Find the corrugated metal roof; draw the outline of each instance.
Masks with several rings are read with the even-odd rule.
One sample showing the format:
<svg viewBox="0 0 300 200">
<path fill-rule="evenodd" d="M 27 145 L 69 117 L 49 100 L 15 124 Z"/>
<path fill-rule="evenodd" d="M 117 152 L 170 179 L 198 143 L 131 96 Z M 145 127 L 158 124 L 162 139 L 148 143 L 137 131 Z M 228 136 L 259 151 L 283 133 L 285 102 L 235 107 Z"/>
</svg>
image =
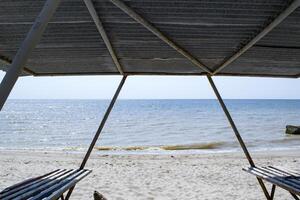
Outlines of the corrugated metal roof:
<svg viewBox="0 0 300 200">
<path fill-rule="evenodd" d="M 293 2 L 286 0 L 127 0 L 123 2 L 156 27 L 165 35 L 213 71 L 216 69 L 262 30 Z M 100 74 L 119 74 L 117 69 L 83 1 L 79 0 L 63 0 L 51 22 L 49 23 L 41 41 L 32 54 L 26 66 L 29 71 L 36 75 Z M 94 0 L 93 2 L 98 15 L 101 20 L 122 67 L 124 72 L 128 74 L 182 74 L 189 75 L 206 73 L 129 16 L 109 0 Z M 298 8 L 272 31 L 258 42 L 239 58 L 218 73 L 220 75 L 275 76 L 299 77 L 300 71 L 300 9 Z M 45 1 L 41 0 L 2 0 L 0 4 L 0 59 L 10 61 L 14 56 L 25 36 L 42 7 Z M 6 64 L 0 64 L 1 69 L 6 70 Z"/>
</svg>

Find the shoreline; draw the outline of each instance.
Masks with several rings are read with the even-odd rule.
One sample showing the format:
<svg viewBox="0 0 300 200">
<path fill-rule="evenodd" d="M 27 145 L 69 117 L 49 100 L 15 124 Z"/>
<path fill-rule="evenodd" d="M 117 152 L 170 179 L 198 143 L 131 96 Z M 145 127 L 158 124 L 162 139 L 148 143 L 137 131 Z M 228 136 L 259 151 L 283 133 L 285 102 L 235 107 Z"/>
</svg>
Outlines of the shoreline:
<svg viewBox="0 0 300 200">
<path fill-rule="evenodd" d="M 256 181 L 255 177 L 244 172 L 241 168 L 249 166 L 244 156 L 240 151 L 235 153 L 206 154 L 158 155 L 102 155 L 93 153 L 87 164 L 86 168 L 94 170 L 91 174 L 80 182 L 76 188 L 72 199 L 92 199 L 93 190 L 97 190 L 110 200 L 160 199 L 164 200 L 175 199 L 226 199 L 230 200 L 235 199 L 241 200 L 247 199 L 252 200 L 263 199 L 263 195 Z M 63 168 L 70 169 L 78 167 L 83 157 L 83 153 L 56 152 L 18 151 L 6 151 L 0 150 L 0 190 L 25 179 L 43 174 L 55 169 Z M 299 170 L 300 158 L 298 151 L 279 151 L 265 152 L 252 152 L 253 159 L 257 164 L 263 166 L 268 165 L 279 166 Z M 289 199 L 289 194 L 282 190 L 278 190 L 276 193 L 278 199 Z"/>
<path fill-rule="evenodd" d="M 184 150 L 186 149 L 172 150 L 159 149 L 149 150 L 122 150 L 121 147 L 114 147 L 113 146 L 114 150 L 105 150 L 95 147 L 92 154 L 100 155 L 125 155 L 123 156 L 130 155 L 169 155 L 196 155 L 215 154 L 219 155 L 220 154 L 241 154 L 243 153 L 241 148 L 235 149 L 192 149 Z M 76 154 L 85 154 L 88 148 L 82 148 L 73 150 L 73 148 L 57 149 L 52 148 L 47 149 L 43 148 L 37 148 L 33 149 L 25 148 L 18 148 L 14 149 L 10 148 L 0 148 L 0 153 L 5 152 L 10 152 L 14 153 L 21 152 L 50 153 L 61 154 L 59 153 Z M 294 147 L 264 148 L 248 148 L 249 152 L 255 154 L 270 152 L 274 153 L 275 152 L 279 153 L 284 152 L 288 153 L 294 151 L 300 150 L 300 146 L 298 147 Z"/>
</svg>

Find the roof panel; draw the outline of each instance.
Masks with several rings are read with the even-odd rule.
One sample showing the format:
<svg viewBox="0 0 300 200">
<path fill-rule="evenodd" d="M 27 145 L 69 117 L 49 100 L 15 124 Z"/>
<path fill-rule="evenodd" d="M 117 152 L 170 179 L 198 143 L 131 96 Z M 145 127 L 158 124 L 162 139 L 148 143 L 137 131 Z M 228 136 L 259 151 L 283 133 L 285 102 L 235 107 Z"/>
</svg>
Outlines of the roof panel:
<svg viewBox="0 0 300 200">
<path fill-rule="evenodd" d="M 124 0 L 124 2 L 182 48 L 213 70 L 236 52 L 285 9 L 292 1 L 286 0 L 159 0 Z M 117 74 L 118 72 L 103 41 L 94 24 L 82 0 L 63 0 L 45 32 L 42 39 L 32 54 L 26 66 L 38 75 L 97 74 Z M 141 25 L 135 21 L 108 0 L 94 0 L 93 3 L 119 59 L 126 73 L 147 74 L 201 74 L 203 71 L 166 44 Z M 300 10 L 297 9 L 275 29 L 234 62 L 221 71 L 219 75 L 289 76 L 294 77 L 300 74 L 300 23 Z M 16 52 L 39 12 L 44 4 L 45 0 L 2 0 L 0 4 L 0 59 L 12 60 Z M 7 70 L 7 64 L 1 64 L 0 69 Z"/>
<path fill-rule="evenodd" d="M 275 75 L 282 75 L 294 77 L 298 77 L 300 74 L 300 26 L 299 22 L 300 18 L 300 9 L 294 10 L 294 12 L 262 39 L 258 42 L 249 50 L 237 60 L 233 63 L 225 68 L 222 72 L 227 73 L 249 73 Z M 298 23 L 295 21 L 298 20 Z"/>
</svg>

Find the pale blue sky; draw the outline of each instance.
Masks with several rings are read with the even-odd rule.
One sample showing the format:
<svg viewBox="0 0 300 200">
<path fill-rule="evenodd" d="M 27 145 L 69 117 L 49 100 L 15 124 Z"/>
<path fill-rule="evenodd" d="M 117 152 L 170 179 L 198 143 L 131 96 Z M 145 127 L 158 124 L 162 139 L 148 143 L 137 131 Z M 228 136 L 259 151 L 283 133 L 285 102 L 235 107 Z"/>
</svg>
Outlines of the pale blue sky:
<svg viewBox="0 0 300 200">
<path fill-rule="evenodd" d="M 9 98 L 20 99 L 107 99 L 111 98 L 121 77 L 119 76 L 73 76 L 71 77 L 24 77 L 19 79 Z M 207 77 L 185 76 L 129 76 L 119 98 L 128 99 L 208 99 L 215 98 L 206 78 Z M 237 99 L 300 99 L 300 79 L 266 78 L 214 77 L 216 84 L 224 98 Z M 0 71 L 1 81 L 5 73 Z"/>
</svg>

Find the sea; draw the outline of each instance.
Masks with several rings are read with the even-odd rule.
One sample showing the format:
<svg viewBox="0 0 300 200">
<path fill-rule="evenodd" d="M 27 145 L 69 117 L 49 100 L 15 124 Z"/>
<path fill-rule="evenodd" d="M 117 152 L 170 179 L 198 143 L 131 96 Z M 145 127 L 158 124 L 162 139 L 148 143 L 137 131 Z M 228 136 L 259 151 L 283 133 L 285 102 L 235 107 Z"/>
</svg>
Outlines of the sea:
<svg viewBox="0 0 300 200">
<path fill-rule="evenodd" d="M 236 152 L 241 150 L 233 132 L 217 100 L 208 99 L 169 100 L 118 100 L 109 117 L 95 147 L 95 152 L 102 154 L 168 154 L 185 153 L 189 154 L 202 153 Z M 29 150 L 82 152 L 87 149 L 109 104 L 109 100 L 8 100 L 0 114 L 0 150 Z M 250 151 L 296 150 L 300 148 L 300 136 L 285 134 L 286 125 L 300 125 L 300 100 L 233 100 L 227 99 L 225 102 L 244 140 Z"/>
</svg>

